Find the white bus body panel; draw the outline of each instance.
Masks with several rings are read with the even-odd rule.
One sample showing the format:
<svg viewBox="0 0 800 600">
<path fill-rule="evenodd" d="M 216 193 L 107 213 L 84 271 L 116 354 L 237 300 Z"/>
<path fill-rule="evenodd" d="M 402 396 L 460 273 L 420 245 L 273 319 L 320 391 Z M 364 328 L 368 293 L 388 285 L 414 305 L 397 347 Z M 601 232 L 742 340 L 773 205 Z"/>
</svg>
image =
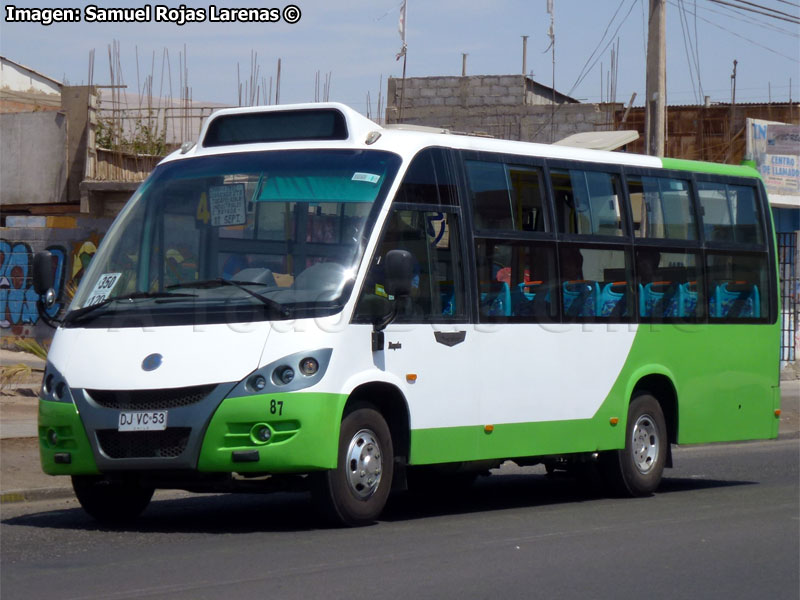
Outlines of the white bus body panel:
<svg viewBox="0 0 800 600">
<path fill-rule="evenodd" d="M 124 328 L 113 330 L 102 328 L 62 328 L 57 331 L 48 357 L 53 366 L 63 374 L 71 387 L 114 390 L 153 389 L 183 387 L 225 382 L 239 381 L 257 367 L 270 331 L 270 322 L 261 323 L 172 326 L 161 326 L 150 328 Z M 160 368 L 148 372 L 142 369 L 143 358 L 155 353 L 161 354 L 163 358 Z"/>
</svg>

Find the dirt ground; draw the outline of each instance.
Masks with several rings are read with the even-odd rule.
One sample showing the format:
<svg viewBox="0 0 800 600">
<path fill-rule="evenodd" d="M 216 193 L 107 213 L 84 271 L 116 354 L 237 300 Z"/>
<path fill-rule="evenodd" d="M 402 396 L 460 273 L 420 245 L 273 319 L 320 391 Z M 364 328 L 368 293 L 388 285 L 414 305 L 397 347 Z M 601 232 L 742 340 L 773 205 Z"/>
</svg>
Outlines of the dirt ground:
<svg viewBox="0 0 800 600">
<path fill-rule="evenodd" d="M 70 478 L 50 476 L 42 472 L 39 456 L 38 443 L 37 438 L 9 438 L 0 440 L 0 488 L 3 494 L 25 490 L 25 491 L 56 488 L 71 488 Z"/>
</svg>

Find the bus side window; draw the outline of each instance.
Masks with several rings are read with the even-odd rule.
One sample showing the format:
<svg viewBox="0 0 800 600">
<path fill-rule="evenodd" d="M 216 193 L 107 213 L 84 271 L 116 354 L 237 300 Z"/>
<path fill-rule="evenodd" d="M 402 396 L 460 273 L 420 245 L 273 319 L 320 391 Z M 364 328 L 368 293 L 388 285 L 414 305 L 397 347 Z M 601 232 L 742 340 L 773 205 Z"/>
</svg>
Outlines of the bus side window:
<svg viewBox="0 0 800 600">
<path fill-rule="evenodd" d="M 559 256 L 561 281 L 562 312 L 565 321 L 591 321 L 599 318 L 605 320 L 626 322 L 633 313 L 632 268 L 627 250 L 608 248 L 588 248 L 572 244 L 561 244 Z"/>
<path fill-rule="evenodd" d="M 637 286 L 639 297 L 639 313 L 642 320 L 655 322 L 674 319 L 694 321 L 704 317 L 704 302 L 702 298 L 704 287 L 702 280 L 702 261 L 698 252 L 685 252 L 647 247 L 636 248 Z"/>
<path fill-rule="evenodd" d="M 492 321 L 536 322 L 553 322 L 556 318 L 556 303 L 554 289 L 556 283 L 555 254 L 553 244 L 479 239 L 476 243 L 479 312 L 481 320 Z"/>
<path fill-rule="evenodd" d="M 754 319 L 765 320 L 769 317 L 768 296 L 768 272 L 766 256 L 758 254 L 710 252 L 706 255 L 709 293 L 708 303 L 710 322 L 734 322 L 744 319 Z"/>
<path fill-rule="evenodd" d="M 756 205 L 755 188 L 747 186 L 732 185 L 714 182 L 698 182 L 699 201 L 702 207 L 703 228 L 707 241 L 721 241 L 763 245 L 764 241 L 763 225 Z"/>
<path fill-rule="evenodd" d="M 690 192 L 689 182 L 681 179 L 635 175 L 628 175 L 627 180 L 633 218 L 634 235 L 638 238 L 659 238 L 689 240 L 698 239 L 694 213 L 693 198 Z"/>
<path fill-rule="evenodd" d="M 559 230 L 563 233 L 585 235 L 597 235 L 619 237 L 624 236 L 623 213 L 620 205 L 621 191 L 620 179 L 616 174 L 597 171 L 551 169 L 551 178 L 556 204 L 556 213 Z"/>
<path fill-rule="evenodd" d="M 380 242 L 363 287 L 355 317 L 356 322 L 371 321 L 376 316 L 369 311 L 382 310 L 388 305 L 375 298 L 389 299 L 384 288 L 383 262 L 389 250 L 400 249 L 409 251 L 414 259 L 414 273 L 410 301 L 399 304 L 397 322 L 438 322 L 464 318 L 466 314 L 462 271 L 459 250 L 460 245 L 458 223 L 453 213 L 424 210 L 393 210 L 390 214 Z"/>
<path fill-rule="evenodd" d="M 542 175 L 540 170 L 533 167 L 486 161 L 468 160 L 465 163 L 468 178 L 476 230 L 507 230 L 543 232 L 547 230 L 544 208 Z"/>
<path fill-rule="evenodd" d="M 428 148 L 421 151 L 411 162 L 396 197 L 396 202 L 423 204 L 446 205 L 457 205 L 457 196 L 455 183 L 452 178 L 451 170 L 446 166 L 446 159 L 444 151 L 439 148 Z"/>
</svg>

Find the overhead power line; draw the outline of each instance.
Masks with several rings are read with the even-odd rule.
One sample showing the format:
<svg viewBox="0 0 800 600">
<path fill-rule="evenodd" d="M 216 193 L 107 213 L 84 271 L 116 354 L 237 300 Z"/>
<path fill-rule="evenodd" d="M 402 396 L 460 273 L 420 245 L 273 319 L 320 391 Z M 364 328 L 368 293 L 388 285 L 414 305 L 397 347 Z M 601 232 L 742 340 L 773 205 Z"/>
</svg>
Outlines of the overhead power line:
<svg viewBox="0 0 800 600">
<path fill-rule="evenodd" d="M 792 14 L 783 12 L 763 5 L 756 4 L 747 0 L 733 0 L 736 2 L 747 5 L 781 15 L 794 19 L 798 18 L 797 16 Z"/>
<path fill-rule="evenodd" d="M 734 4 L 730 2 L 726 2 L 725 0 L 708 0 L 711 2 L 718 4 L 735 8 L 739 10 L 750 12 L 796 24 L 800 24 L 800 18 L 792 16 L 787 13 L 773 14 L 775 13 L 766 12 L 738 4 Z M 780 15 L 787 15 L 785 17 Z M 765 6 L 760 8 L 766 8 Z"/>
<path fill-rule="evenodd" d="M 722 26 L 715 22 L 698 15 L 697 18 L 728 33 L 746 41 L 767 51 L 792 61 L 796 63 L 800 63 L 797 57 L 788 56 L 773 49 Z M 673 5 L 678 6 L 674 0 L 666 0 Z M 714 2 L 718 0 L 710 0 Z"/>
<path fill-rule="evenodd" d="M 790 30 L 784 29 L 777 25 L 771 22 L 763 21 L 750 13 L 743 13 L 734 8 L 723 6 L 715 7 L 719 9 L 695 5 L 696 12 L 702 10 L 712 14 L 721 16 L 748 24 L 795 38 L 800 38 L 800 31 L 794 29 Z"/>
</svg>

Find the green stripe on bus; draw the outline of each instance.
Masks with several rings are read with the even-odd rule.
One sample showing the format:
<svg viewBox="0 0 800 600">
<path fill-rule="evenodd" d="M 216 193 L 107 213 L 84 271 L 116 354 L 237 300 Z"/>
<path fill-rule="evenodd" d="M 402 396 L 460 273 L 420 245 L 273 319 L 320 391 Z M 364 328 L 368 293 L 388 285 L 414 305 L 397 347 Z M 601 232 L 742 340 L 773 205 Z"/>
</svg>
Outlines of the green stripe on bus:
<svg viewBox="0 0 800 600">
<path fill-rule="evenodd" d="M 471 426 L 412 430 L 410 464 L 428 464 L 491 459 L 503 459 L 519 457 L 551 455 L 578 452 L 590 452 L 618 447 L 624 437 L 624 425 L 622 421 L 614 427 L 607 418 L 603 424 L 600 418 L 582 420 L 501 424 L 495 425 L 492 433 L 487 433 L 483 426 Z"/>
<path fill-rule="evenodd" d="M 760 178 L 760 173 L 754 168 L 749 166 L 722 164 L 673 158 L 663 158 L 662 161 L 663 168 L 668 169 L 722 175 L 727 176 L 750 177 Z"/>
</svg>

